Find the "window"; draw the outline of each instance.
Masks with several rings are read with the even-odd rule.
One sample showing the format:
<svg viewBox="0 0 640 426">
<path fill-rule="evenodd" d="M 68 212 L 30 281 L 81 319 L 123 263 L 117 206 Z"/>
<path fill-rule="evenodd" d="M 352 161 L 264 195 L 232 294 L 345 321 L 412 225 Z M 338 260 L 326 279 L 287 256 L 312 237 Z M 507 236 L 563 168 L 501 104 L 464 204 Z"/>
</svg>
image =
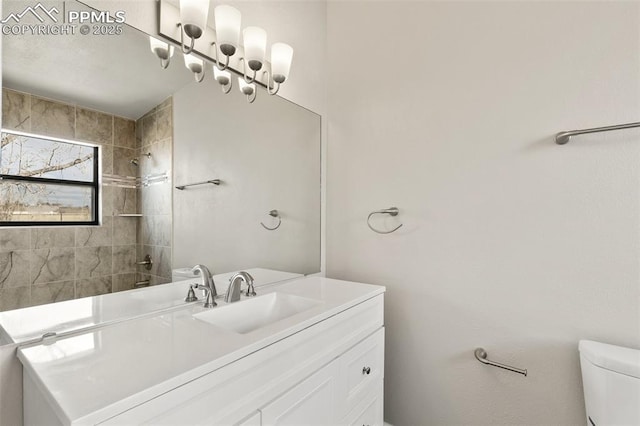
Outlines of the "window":
<svg viewBox="0 0 640 426">
<path fill-rule="evenodd" d="M 99 197 L 99 148 L 91 145 L 59 139 L 11 131 L 2 130 L 0 150 L 0 226 L 99 225 L 98 203 Z"/>
</svg>

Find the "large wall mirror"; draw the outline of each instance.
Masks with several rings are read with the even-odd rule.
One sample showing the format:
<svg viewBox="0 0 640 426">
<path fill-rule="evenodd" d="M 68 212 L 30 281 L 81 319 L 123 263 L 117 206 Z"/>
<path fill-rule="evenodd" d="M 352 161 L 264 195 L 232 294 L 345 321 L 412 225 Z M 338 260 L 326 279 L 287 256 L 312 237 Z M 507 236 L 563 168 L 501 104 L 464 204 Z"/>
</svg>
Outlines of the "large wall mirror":
<svg viewBox="0 0 640 426">
<path fill-rule="evenodd" d="M 261 88 L 253 105 L 236 89 L 225 96 L 209 74 L 201 84 L 194 81 L 193 75 L 186 67 L 178 48 L 166 70 L 150 50 L 148 35 L 124 25 L 122 34 L 3 35 L 2 152 L 5 156 L 12 150 L 13 159 L 22 140 L 31 137 L 49 138 L 60 143 L 79 143 L 97 147 L 100 166 L 100 226 L 36 226 L 0 228 L 0 311 L 8 310 L 172 282 L 172 270 L 204 264 L 215 274 L 246 270 L 255 271 L 257 280 L 269 281 L 320 272 L 320 116 L 278 96 L 269 96 Z M 39 211 L 61 210 L 52 191 L 40 197 Z M 31 2 L 3 2 L 3 15 L 22 12 Z M 54 143 L 29 152 L 41 159 L 53 154 Z M 66 0 L 65 10 L 89 10 L 86 5 Z M 72 154 L 52 166 L 59 167 L 75 162 Z M 153 263 L 138 265 L 149 257 Z M 23 16 L 27 22 L 35 16 Z"/>
</svg>

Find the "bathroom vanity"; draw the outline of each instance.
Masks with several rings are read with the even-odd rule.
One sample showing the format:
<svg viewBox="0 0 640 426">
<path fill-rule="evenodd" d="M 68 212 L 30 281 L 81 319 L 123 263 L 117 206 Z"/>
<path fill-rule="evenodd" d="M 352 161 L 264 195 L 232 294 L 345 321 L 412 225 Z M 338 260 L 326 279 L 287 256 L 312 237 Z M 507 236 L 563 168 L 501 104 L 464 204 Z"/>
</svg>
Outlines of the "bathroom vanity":
<svg viewBox="0 0 640 426">
<path fill-rule="evenodd" d="M 24 420 L 26 425 L 233 424 L 238 425 L 335 424 L 382 425 L 384 361 L 383 287 L 314 277 L 259 288 L 258 296 L 227 305 L 218 299 L 218 307 L 206 309 L 199 302 L 73 334 L 20 348 L 17 355 L 24 366 Z"/>
</svg>

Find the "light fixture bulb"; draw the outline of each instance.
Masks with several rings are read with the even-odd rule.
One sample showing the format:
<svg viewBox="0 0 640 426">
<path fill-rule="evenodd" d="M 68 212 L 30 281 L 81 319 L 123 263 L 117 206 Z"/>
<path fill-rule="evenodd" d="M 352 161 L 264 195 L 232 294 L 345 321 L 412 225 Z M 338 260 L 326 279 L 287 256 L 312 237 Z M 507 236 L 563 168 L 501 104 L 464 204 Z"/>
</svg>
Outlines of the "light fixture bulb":
<svg viewBox="0 0 640 426">
<path fill-rule="evenodd" d="M 246 83 L 246 82 L 243 77 L 238 77 L 238 82 L 240 91 L 244 94 L 248 96 L 252 95 L 255 91 L 255 84 L 253 83 Z"/>
<path fill-rule="evenodd" d="M 167 43 L 159 40 L 149 35 L 150 48 L 153 53 L 159 58 L 163 60 L 169 59 L 173 56 L 174 50 L 174 46 Z"/>
<path fill-rule="evenodd" d="M 257 27 L 248 27 L 243 30 L 243 38 L 245 59 L 250 69 L 254 71 L 259 71 L 262 67 L 264 61 L 266 49 L 267 34 L 264 29 Z"/>
<path fill-rule="evenodd" d="M 198 58 L 193 55 L 189 54 L 185 55 L 184 56 L 185 66 L 191 71 L 196 74 L 200 74 L 203 70 L 204 62 L 202 59 Z"/>
<path fill-rule="evenodd" d="M 227 5 L 221 5 L 214 8 L 214 13 L 216 36 L 216 41 L 222 53 L 227 56 L 231 56 L 235 54 L 239 42 L 241 25 L 241 14 L 239 10 Z"/>
<path fill-rule="evenodd" d="M 283 83 L 288 78 L 292 61 L 293 52 L 293 48 L 287 44 L 283 43 L 274 43 L 271 48 L 271 60 L 272 78 L 277 83 Z"/>
<path fill-rule="evenodd" d="M 182 26 L 186 35 L 193 39 L 198 39 L 202 34 L 207 25 L 207 21 L 209 8 L 210 0 L 180 0 L 180 17 Z"/>
<path fill-rule="evenodd" d="M 228 85 L 231 80 L 231 76 L 230 72 L 224 70 L 220 70 L 216 65 L 213 65 L 213 72 L 215 80 L 220 84 L 224 86 Z"/>
</svg>

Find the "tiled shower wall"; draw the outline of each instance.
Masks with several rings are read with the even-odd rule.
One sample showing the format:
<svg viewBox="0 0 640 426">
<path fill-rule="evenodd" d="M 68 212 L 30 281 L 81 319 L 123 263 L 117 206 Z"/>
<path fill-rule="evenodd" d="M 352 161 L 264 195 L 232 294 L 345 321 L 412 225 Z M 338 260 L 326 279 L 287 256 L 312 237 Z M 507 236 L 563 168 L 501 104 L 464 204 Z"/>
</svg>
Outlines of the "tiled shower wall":
<svg viewBox="0 0 640 426">
<path fill-rule="evenodd" d="M 137 198 L 138 210 L 142 215 L 138 229 L 138 256 L 141 260 L 145 255 L 149 254 L 153 261 L 152 270 L 140 269 L 138 280 L 149 280 L 151 285 L 166 283 L 171 281 L 172 238 L 172 183 L 171 179 L 173 130 L 172 105 L 172 98 L 168 98 L 136 121 L 136 137 L 138 145 L 138 156 L 140 163 L 140 173 L 144 176 L 151 176 L 166 173 L 169 181 L 148 186 L 143 186 L 139 189 Z"/>
<path fill-rule="evenodd" d="M 144 249 L 138 247 L 138 241 L 144 242 L 155 257 L 152 284 L 170 281 L 171 200 L 170 182 L 158 185 L 168 191 L 168 209 L 162 220 L 117 216 L 121 214 L 136 213 L 147 205 L 156 206 L 151 200 L 138 204 L 138 196 L 147 197 L 162 192 L 154 187 L 151 191 L 106 186 L 102 186 L 102 225 L 97 227 L 56 227 L 0 228 L 0 311 L 131 289 L 136 281 L 147 278 L 136 275 L 136 256 Z M 147 164 L 141 159 L 139 168 L 129 162 L 140 153 L 140 144 L 146 141 L 156 151 L 155 162 L 163 159 L 171 165 L 171 101 L 168 99 L 169 137 L 161 140 L 150 135 L 167 134 L 165 120 L 160 127 L 157 121 L 145 123 L 148 127 L 146 139 L 136 137 L 136 125 L 134 121 L 2 88 L 2 128 L 100 144 L 102 148 L 102 173 L 126 176 L 138 176 L 144 167 L 155 167 L 153 163 Z M 168 143 L 168 161 L 161 153 L 162 143 Z M 147 208 L 155 213 L 162 211 L 159 206 Z M 160 114 L 155 107 L 151 114 L 157 118 Z M 161 237 L 155 237 L 156 230 L 161 233 Z"/>
</svg>

